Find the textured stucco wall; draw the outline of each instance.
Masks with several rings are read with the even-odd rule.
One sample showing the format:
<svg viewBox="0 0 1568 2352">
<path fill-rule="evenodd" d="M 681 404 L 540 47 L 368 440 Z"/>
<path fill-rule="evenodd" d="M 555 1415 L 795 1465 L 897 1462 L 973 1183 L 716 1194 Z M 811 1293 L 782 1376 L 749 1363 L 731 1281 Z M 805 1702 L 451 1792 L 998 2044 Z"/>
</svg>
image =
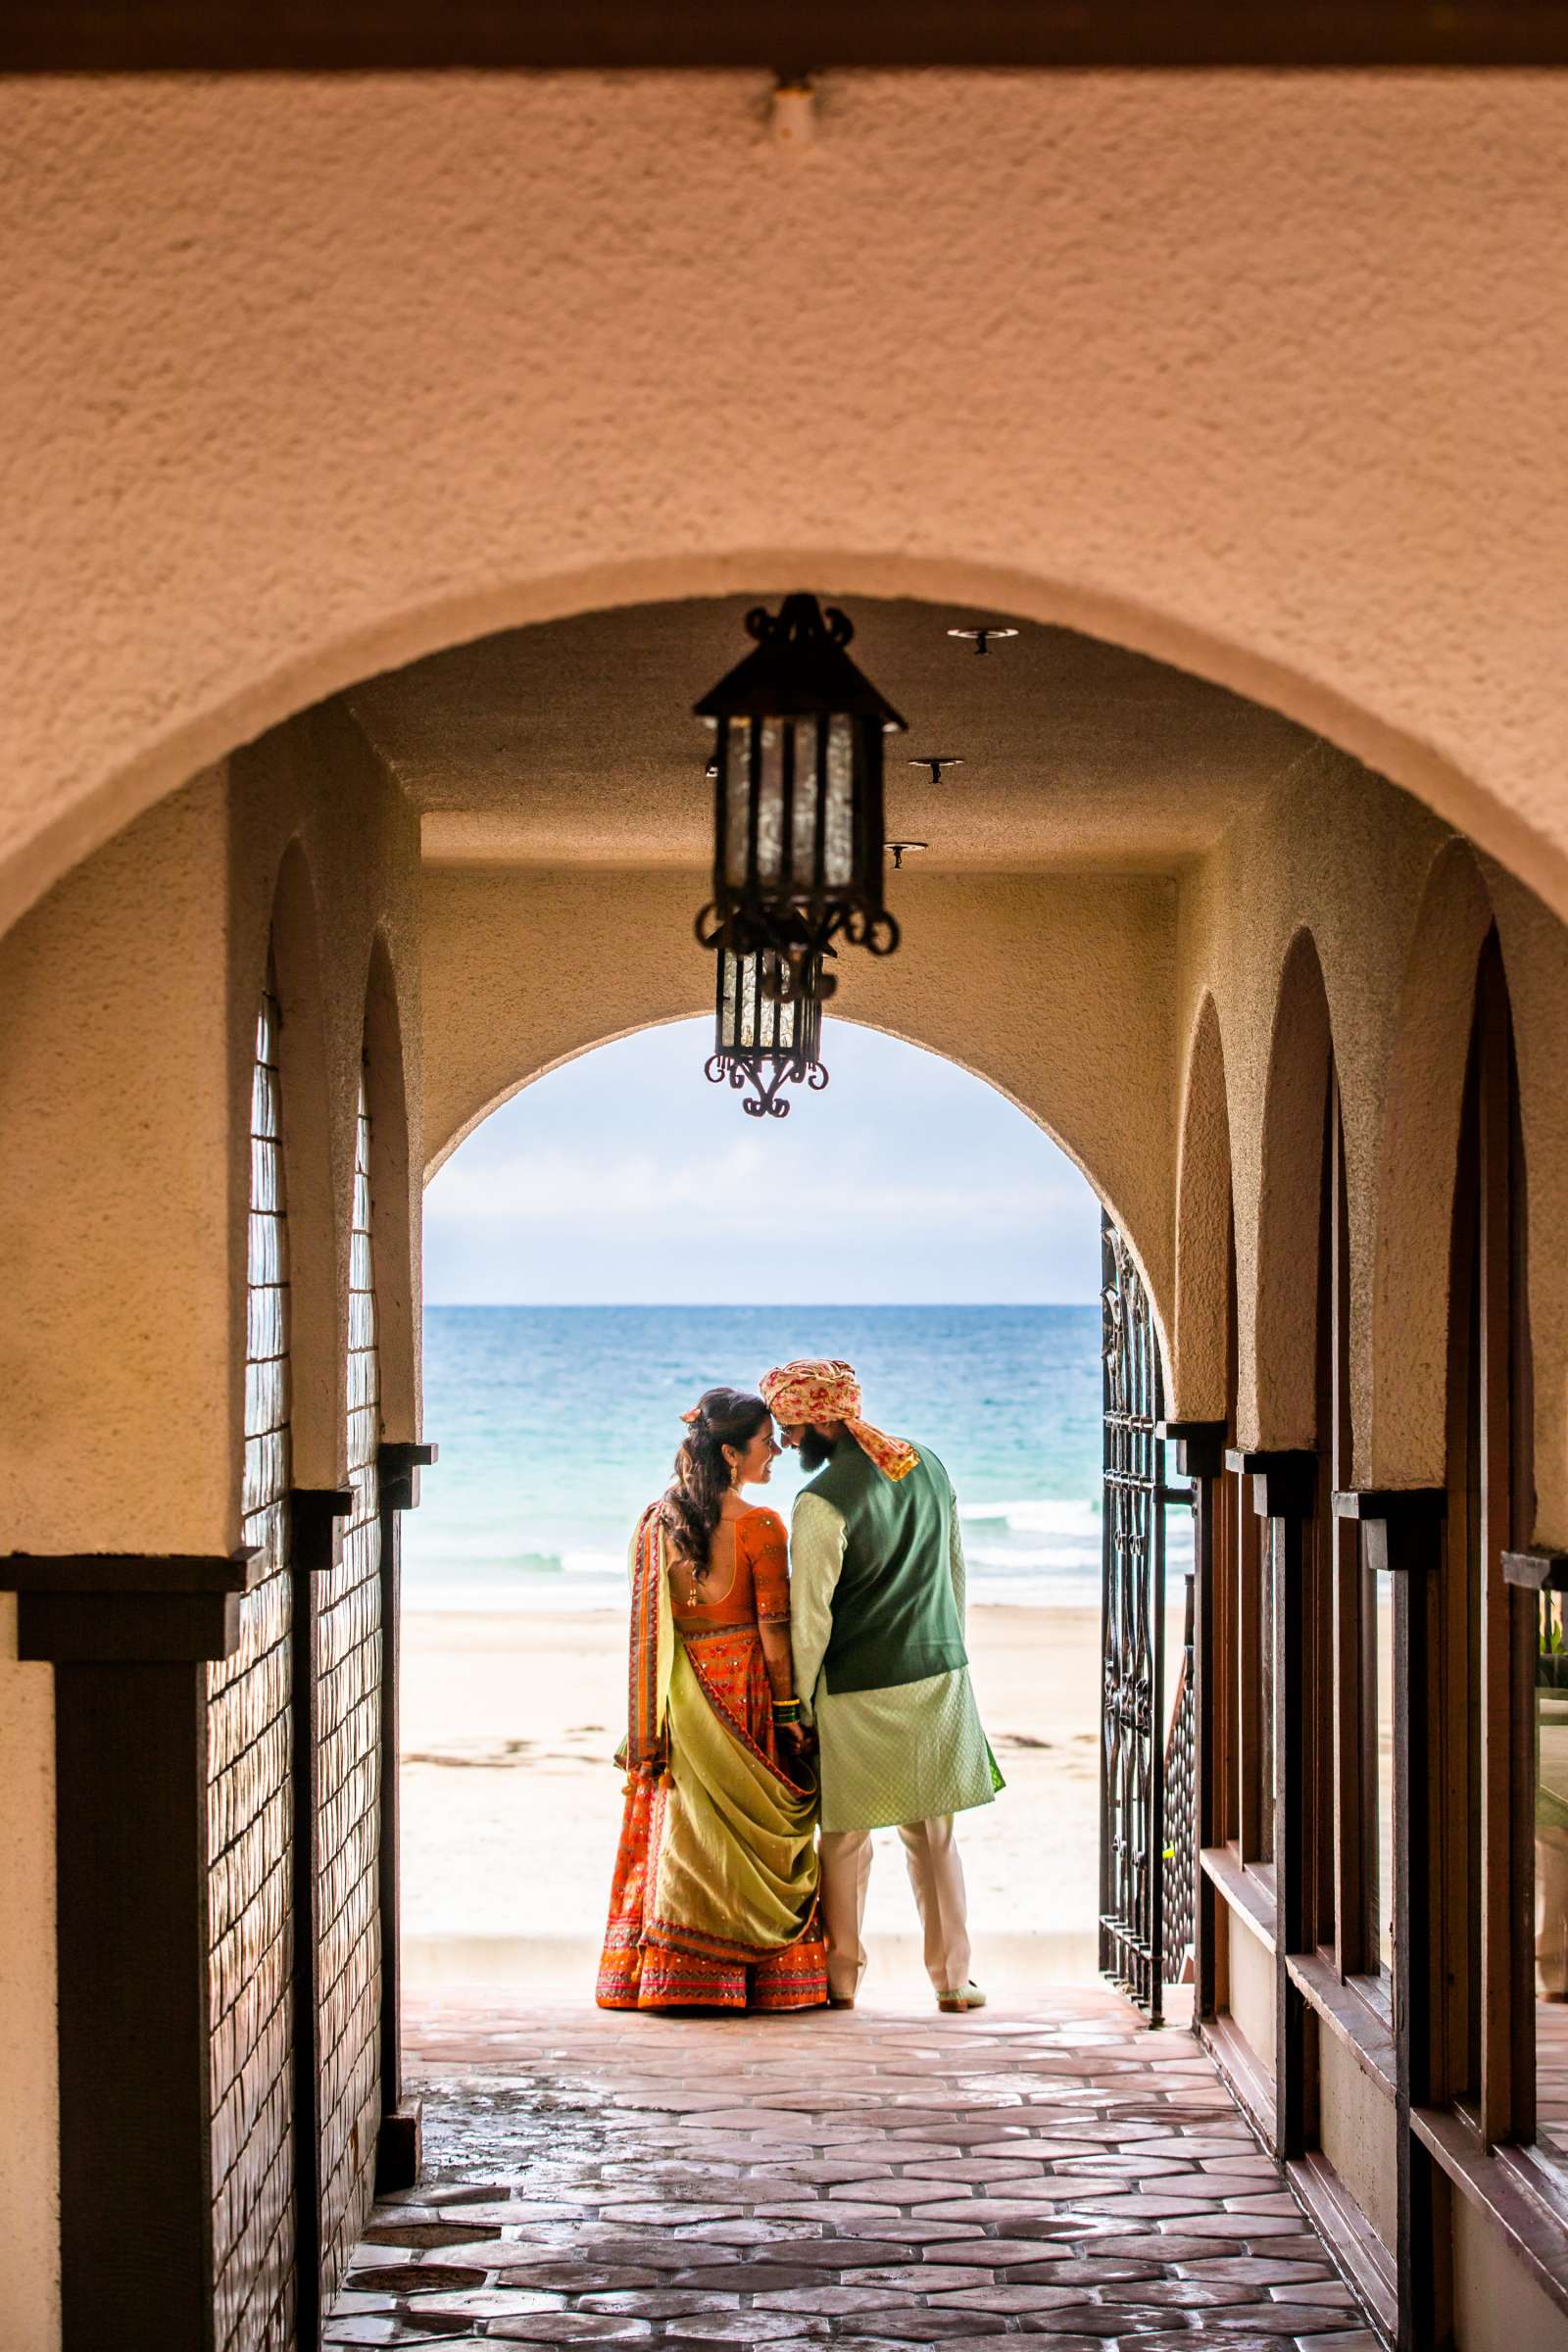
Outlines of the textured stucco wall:
<svg viewBox="0 0 1568 2352">
<path fill-rule="evenodd" d="M 7 745 L 0 784 L 0 920 L 148 801 L 335 685 L 461 637 L 567 609 L 735 585 L 941 594 L 1080 624 L 1200 670 L 1289 710 L 1415 789 L 1568 909 L 1568 792 L 1560 760 L 1562 383 L 1568 84 L 1553 76 L 832 74 L 812 148 L 787 156 L 765 135 L 765 77 L 749 74 L 13 82 L 3 89 L 0 440 L 14 462 L 0 614 Z"/>
<path fill-rule="evenodd" d="M 991 1083 L 1054 1134 L 1106 1199 L 1142 1259 L 1163 1321 L 1171 1305 L 1174 885 L 1141 877 L 925 876 L 904 872 L 890 894 L 905 934 L 901 952 L 884 961 L 851 950 L 842 958 L 834 1011 L 950 1056 Z M 426 1149 L 430 1171 L 497 1102 L 566 1057 L 645 1024 L 712 1011 L 713 962 L 692 940 L 691 917 L 708 893 L 706 876 L 682 873 L 433 867 L 424 877 L 423 972 Z"/>
<path fill-rule="evenodd" d="M 1182 885 L 1177 1025 L 1186 1057 L 1180 1084 L 1190 1097 L 1195 1062 L 1224 1090 L 1236 1216 L 1239 1331 L 1238 1416 L 1244 1444 L 1282 1446 L 1313 1443 L 1311 1296 L 1316 1236 L 1316 1139 L 1293 1133 L 1287 1106 L 1269 1100 L 1270 1067 L 1298 1047 L 1305 960 L 1318 959 L 1342 1097 L 1349 1229 L 1352 1411 L 1356 1483 L 1383 1487 L 1444 1482 L 1447 1258 L 1460 1102 L 1479 947 L 1495 917 L 1516 1017 L 1530 1214 L 1532 1333 L 1537 1374 L 1537 1540 L 1558 1543 L 1568 1525 L 1568 1269 L 1554 1238 L 1568 1230 L 1568 932 L 1531 892 L 1466 847 L 1409 797 L 1327 754 L 1308 793 L 1299 783 L 1269 793 Z M 1195 1419 L 1224 1410 L 1213 1288 L 1193 1299 L 1194 1345 L 1177 1338 L 1179 1409 Z M 1212 1003 L 1223 1077 L 1196 1053 Z M 1301 1214 L 1270 1221 L 1271 1186 L 1305 1205 Z M 1258 1237 L 1267 1228 L 1279 1239 L 1263 1270 Z M 1300 1152 L 1313 1153 L 1302 1185 Z"/>
<path fill-rule="evenodd" d="M 0 1286 L 0 1376 L 11 1423 L 0 1462 L 0 1549 L 225 1552 L 240 1541 L 249 1108 L 256 1021 L 275 912 L 287 1072 L 285 1149 L 298 1301 L 295 1478 L 304 1485 L 344 1483 L 347 1298 L 356 1109 L 369 992 L 370 1083 L 383 1128 L 372 1166 L 386 1435 L 417 1434 L 419 1188 L 405 1173 L 418 1153 L 417 820 L 342 710 L 311 714 L 161 803 L 54 888 L 0 943 L 0 1221 L 7 1278 Z M 0 1595 L 0 2340 L 9 2352 L 50 2352 L 58 2337 L 54 1796 L 50 1670 L 16 1661 L 15 1603 Z"/>
<path fill-rule="evenodd" d="M 326 1487 L 342 1484 L 352 1179 L 361 1056 L 370 1045 L 368 1077 L 375 1115 L 375 1248 L 381 1316 L 382 1402 L 387 1437 L 417 1435 L 421 1185 L 407 1185 L 406 1169 L 421 1167 L 418 971 L 419 861 L 417 818 L 341 706 L 328 706 L 270 733 L 230 762 L 230 1086 L 248 1089 L 254 1023 L 271 932 L 283 1019 L 282 1041 L 293 1304 L 294 1446 L 297 1483 Z M 249 1175 L 241 1123 L 231 1133 L 236 1201 L 244 1201 Z M 243 1296 L 232 1300 L 235 1358 L 243 1361 Z"/>
</svg>

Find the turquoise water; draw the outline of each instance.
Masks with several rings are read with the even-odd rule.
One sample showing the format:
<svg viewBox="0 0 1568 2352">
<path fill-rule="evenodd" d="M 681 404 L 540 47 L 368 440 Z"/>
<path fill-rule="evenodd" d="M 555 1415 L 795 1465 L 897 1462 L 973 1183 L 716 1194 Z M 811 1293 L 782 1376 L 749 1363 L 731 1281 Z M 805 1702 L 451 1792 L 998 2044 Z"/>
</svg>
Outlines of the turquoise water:
<svg viewBox="0 0 1568 2352">
<path fill-rule="evenodd" d="M 869 1419 L 929 1446 L 945 1460 L 959 1494 L 973 1599 L 1061 1605 L 1096 1600 L 1100 1576 L 1100 1320 L 1097 1306 L 626 1307 L 431 1306 L 424 1317 L 425 1432 L 440 1445 L 440 1463 L 421 1477 L 421 1506 L 405 1521 L 405 1590 L 410 1606 L 453 1608 L 623 1606 L 625 1544 L 638 1512 L 665 1485 L 682 1433 L 679 1415 L 710 1385 L 752 1386 L 767 1367 L 797 1353 L 847 1357 L 860 1372 Z M 777 1465 L 765 1496 L 787 1514 L 801 1478 L 792 1454 Z"/>
</svg>

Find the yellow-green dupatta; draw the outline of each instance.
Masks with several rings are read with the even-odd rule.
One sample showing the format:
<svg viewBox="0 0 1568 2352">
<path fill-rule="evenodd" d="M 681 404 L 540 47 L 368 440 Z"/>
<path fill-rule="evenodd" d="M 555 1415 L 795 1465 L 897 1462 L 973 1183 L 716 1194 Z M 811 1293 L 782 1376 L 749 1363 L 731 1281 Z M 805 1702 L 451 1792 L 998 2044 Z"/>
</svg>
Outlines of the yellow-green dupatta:
<svg viewBox="0 0 1568 2352">
<path fill-rule="evenodd" d="M 819 1875 L 815 1843 L 816 1790 L 796 1786 L 710 1698 L 674 1626 L 667 1582 L 668 1539 L 654 1505 L 639 1524 L 632 1545 L 632 1615 L 627 1759 L 630 1768 L 658 1775 L 643 1927 L 647 1937 L 691 1953 L 753 1963 L 799 1940 L 813 1923 Z"/>
</svg>

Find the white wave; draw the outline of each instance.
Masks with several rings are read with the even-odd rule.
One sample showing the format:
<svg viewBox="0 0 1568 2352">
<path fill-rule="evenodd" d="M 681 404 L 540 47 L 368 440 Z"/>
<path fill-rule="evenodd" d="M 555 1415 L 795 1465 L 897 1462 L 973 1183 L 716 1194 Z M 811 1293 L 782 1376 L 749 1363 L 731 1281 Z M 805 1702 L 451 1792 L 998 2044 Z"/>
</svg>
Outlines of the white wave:
<svg viewBox="0 0 1568 2352">
<path fill-rule="evenodd" d="M 1101 1517 L 1098 1503 L 1092 1500 L 1024 1498 L 1015 1500 L 959 1503 L 959 1517 L 966 1525 L 1000 1524 L 1016 1533 L 1027 1534 L 1093 1537 L 1098 1543 Z"/>
<path fill-rule="evenodd" d="M 1047 1569 L 1060 1569 L 1099 1574 L 1100 1548 L 1098 1543 L 1077 1547 L 1020 1546 L 1015 1549 L 1002 1549 L 981 1545 L 966 1545 L 965 1550 L 966 1567 L 971 1571 L 986 1571 L 992 1574 L 1022 1574 Z"/>
<path fill-rule="evenodd" d="M 623 1584 L 627 1576 L 625 1552 L 594 1549 L 566 1549 L 562 1556 L 562 1567 L 568 1576 L 612 1577 Z"/>
</svg>

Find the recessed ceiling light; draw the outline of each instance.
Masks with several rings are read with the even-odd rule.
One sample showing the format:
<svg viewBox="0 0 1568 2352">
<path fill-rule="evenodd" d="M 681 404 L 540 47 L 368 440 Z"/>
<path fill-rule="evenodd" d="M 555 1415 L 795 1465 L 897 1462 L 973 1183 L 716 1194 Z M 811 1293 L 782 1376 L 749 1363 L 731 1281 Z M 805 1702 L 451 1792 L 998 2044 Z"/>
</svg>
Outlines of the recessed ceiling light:
<svg viewBox="0 0 1568 2352">
<path fill-rule="evenodd" d="M 969 627 L 950 627 L 946 633 L 952 638 L 974 641 L 977 656 L 987 655 L 991 641 L 1014 638 L 1020 633 L 1016 626 L 1005 624 L 985 624 Z"/>
</svg>

